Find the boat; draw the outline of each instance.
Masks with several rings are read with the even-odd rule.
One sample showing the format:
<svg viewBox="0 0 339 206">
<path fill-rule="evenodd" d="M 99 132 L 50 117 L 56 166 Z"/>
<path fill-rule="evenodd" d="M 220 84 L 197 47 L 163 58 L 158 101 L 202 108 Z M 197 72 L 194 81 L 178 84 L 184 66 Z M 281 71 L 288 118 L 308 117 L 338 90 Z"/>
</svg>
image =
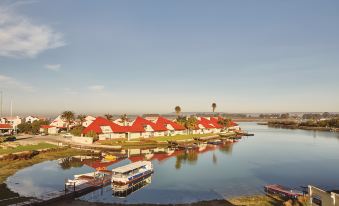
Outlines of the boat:
<svg viewBox="0 0 339 206">
<path fill-rule="evenodd" d="M 265 192 L 273 194 L 276 194 L 280 196 L 290 198 L 295 199 L 300 196 L 301 196 L 305 195 L 301 191 L 293 189 L 277 184 L 270 184 L 272 185 L 267 185 L 263 188 L 265 188 Z"/>
<path fill-rule="evenodd" d="M 112 188 L 113 196 L 119 197 L 120 198 L 124 198 L 131 194 L 132 193 L 141 189 L 145 187 L 151 183 L 151 180 L 152 174 L 149 174 L 131 183 L 123 185 L 119 184 L 116 184 L 112 183 Z"/>
<path fill-rule="evenodd" d="M 153 173 L 153 166 L 151 162 L 149 161 L 140 161 L 132 163 L 131 163 L 127 165 L 113 169 L 112 172 L 112 176 L 111 180 L 113 184 L 128 184 L 132 182 L 136 181 L 148 175 Z"/>
<path fill-rule="evenodd" d="M 80 186 L 86 184 L 95 185 L 99 184 L 103 184 L 109 182 L 111 178 L 111 171 L 103 170 L 99 170 L 101 171 L 90 172 L 92 173 L 86 173 L 82 174 L 74 175 L 74 179 L 68 179 L 65 183 L 66 186 L 69 187 L 75 187 Z"/>
</svg>

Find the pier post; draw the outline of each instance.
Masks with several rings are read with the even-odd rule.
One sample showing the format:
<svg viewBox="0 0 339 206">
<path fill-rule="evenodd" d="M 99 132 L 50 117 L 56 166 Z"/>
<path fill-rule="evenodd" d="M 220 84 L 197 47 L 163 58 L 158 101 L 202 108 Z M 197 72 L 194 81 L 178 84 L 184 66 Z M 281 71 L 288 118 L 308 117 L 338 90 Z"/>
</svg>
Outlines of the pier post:
<svg viewBox="0 0 339 206">
<path fill-rule="evenodd" d="M 73 192 L 74 191 L 75 193 L 75 191 L 75 181 L 73 187 L 74 185 L 73 189 L 74 188 Z"/>
</svg>

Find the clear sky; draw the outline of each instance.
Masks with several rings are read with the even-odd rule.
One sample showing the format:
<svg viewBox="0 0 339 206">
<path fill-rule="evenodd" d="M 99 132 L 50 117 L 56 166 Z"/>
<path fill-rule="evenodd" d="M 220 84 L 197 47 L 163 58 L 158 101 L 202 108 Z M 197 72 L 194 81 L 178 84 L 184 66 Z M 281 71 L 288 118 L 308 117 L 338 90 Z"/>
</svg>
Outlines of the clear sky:
<svg viewBox="0 0 339 206">
<path fill-rule="evenodd" d="M 160 113 L 173 112 L 175 105 L 180 105 L 183 111 L 211 111 L 211 103 L 216 102 L 218 112 L 280 112 L 339 111 L 339 1 L 291 0 L 280 1 L 264 0 L 252 1 L 204 0 L 181 0 L 175 1 L 143 0 L 99 1 L 81 0 L 6 1 L 0 1 L 0 87 L 4 93 L 4 111 L 9 112 L 9 103 L 12 99 L 14 114 L 27 113 L 39 114 L 56 113 L 66 110 L 85 113 Z"/>
</svg>

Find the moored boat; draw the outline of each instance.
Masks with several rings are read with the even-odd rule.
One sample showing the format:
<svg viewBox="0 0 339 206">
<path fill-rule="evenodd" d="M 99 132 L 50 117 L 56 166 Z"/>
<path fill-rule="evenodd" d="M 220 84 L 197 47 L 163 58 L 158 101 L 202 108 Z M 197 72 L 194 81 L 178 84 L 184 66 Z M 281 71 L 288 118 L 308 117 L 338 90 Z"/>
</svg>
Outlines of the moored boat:
<svg viewBox="0 0 339 206">
<path fill-rule="evenodd" d="M 299 196 L 303 196 L 303 193 L 300 191 L 286 187 L 283 186 L 278 184 L 273 184 L 271 185 L 267 185 L 263 188 L 265 188 L 265 192 L 273 194 L 276 194 L 280 196 L 285 197 L 296 199 Z"/>
<path fill-rule="evenodd" d="M 119 184 L 128 184 L 132 182 L 136 181 L 148 175 L 153 173 L 153 166 L 151 162 L 149 161 L 139 161 L 120 167 L 116 168 L 112 170 L 112 183 Z"/>
<path fill-rule="evenodd" d="M 107 170 L 103 171 L 97 171 L 89 173 L 74 175 L 74 179 L 68 179 L 65 183 L 66 186 L 69 187 L 75 187 L 80 186 L 85 184 L 89 184 L 93 185 L 100 184 L 108 182 L 111 178 L 111 171 L 105 171 Z"/>
</svg>

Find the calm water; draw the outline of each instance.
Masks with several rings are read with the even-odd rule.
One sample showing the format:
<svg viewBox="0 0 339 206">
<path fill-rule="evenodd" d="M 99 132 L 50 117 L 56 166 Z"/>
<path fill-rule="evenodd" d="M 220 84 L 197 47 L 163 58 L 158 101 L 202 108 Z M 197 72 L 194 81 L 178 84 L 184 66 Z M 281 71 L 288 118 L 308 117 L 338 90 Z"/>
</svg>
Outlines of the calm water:
<svg viewBox="0 0 339 206">
<path fill-rule="evenodd" d="M 155 172 L 144 187 L 132 193 L 126 198 L 120 198 L 112 196 L 111 185 L 79 198 L 87 201 L 100 202 L 143 203 L 180 203 L 250 194 L 262 193 L 262 187 L 267 184 L 275 183 L 285 185 L 293 188 L 310 184 L 326 189 L 339 189 L 339 133 L 271 128 L 253 123 L 241 123 L 241 127 L 245 130 L 255 133 L 253 137 L 244 138 L 237 143 L 229 144 L 218 147 L 209 145 L 201 147 L 199 151 L 193 151 L 186 153 L 182 151 L 170 151 L 162 149 L 156 150 L 129 150 L 130 158 L 108 166 L 109 169 L 142 159 L 151 159 L 154 165 Z M 93 171 L 96 163 L 90 160 L 80 161 L 73 160 L 71 165 L 66 163 L 62 164 L 58 161 L 47 161 L 22 170 L 7 179 L 7 184 L 10 189 L 25 196 L 41 197 L 41 195 L 57 190 L 63 190 L 64 178 L 71 178 L 75 174 Z"/>
</svg>

